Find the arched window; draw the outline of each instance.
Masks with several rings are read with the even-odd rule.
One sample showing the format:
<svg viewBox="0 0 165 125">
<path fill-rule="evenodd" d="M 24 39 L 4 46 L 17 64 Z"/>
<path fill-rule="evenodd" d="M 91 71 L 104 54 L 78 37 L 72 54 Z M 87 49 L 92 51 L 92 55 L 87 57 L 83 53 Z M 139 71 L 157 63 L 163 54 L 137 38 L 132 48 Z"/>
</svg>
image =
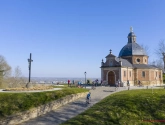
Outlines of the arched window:
<svg viewBox="0 0 165 125">
<path fill-rule="evenodd" d="M 131 78 L 131 71 L 129 73 Z"/>
<path fill-rule="evenodd" d="M 142 71 L 142 77 L 145 77 L 145 71 Z"/>
<path fill-rule="evenodd" d="M 126 71 L 124 71 L 124 77 L 126 77 Z"/>
</svg>

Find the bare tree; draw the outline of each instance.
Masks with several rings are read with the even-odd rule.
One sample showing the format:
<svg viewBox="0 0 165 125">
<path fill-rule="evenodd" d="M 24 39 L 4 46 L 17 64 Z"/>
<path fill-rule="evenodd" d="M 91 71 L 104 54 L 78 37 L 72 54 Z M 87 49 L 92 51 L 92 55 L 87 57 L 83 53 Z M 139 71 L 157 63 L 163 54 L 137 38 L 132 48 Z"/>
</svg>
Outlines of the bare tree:
<svg viewBox="0 0 165 125">
<path fill-rule="evenodd" d="M 141 44 L 140 46 L 143 48 L 148 56 L 150 55 L 150 50 L 148 46 L 146 45 Z"/>
<path fill-rule="evenodd" d="M 160 61 L 159 64 L 160 62 L 163 63 L 164 63 L 164 64 L 163 73 L 165 69 L 165 46 L 164 40 L 160 40 L 158 46 L 158 47 L 155 51 L 155 52 L 158 57 Z M 162 64 L 162 65 L 163 65 L 163 64 Z"/>
<path fill-rule="evenodd" d="M 162 57 L 162 53 L 165 53 L 165 45 L 164 40 L 160 40 L 158 46 L 158 47 L 155 51 L 155 52 L 158 56 L 159 57 L 161 58 Z"/>
<path fill-rule="evenodd" d="M 163 63 L 162 59 L 157 59 L 159 60 L 154 60 L 148 64 L 156 66 L 161 69 L 162 69 L 163 72 L 164 70 Z"/>
<path fill-rule="evenodd" d="M 4 57 L 5 56 L 0 55 L 0 72 L 4 72 L 2 74 L 2 76 L 6 77 L 11 75 L 11 68 L 8 64 Z"/>
<path fill-rule="evenodd" d="M 22 74 L 21 70 L 19 66 L 17 66 L 14 71 L 14 74 L 12 83 L 12 87 L 15 87 L 20 86 L 20 79 L 22 75 Z"/>
<path fill-rule="evenodd" d="M 11 68 L 8 64 L 7 61 L 6 61 L 4 56 L 0 55 L 0 87 L 3 88 L 7 86 L 7 82 L 6 84 L 5 79 L 9 77 L 11 74 Z"/>
<path fill-rule="evenodd" d="M 14 73 L 14 77 L 17 78 L 18 78 L 22 76 L 22 72 L 20 67 L 18 65 L 15 69 Z"/>
<path fill-rule="evenodd" d="M 25 80 L 26 82 L 25 78 L 23 78 L 22 72 L 20 67 L 18 66 L 17 66 L 14 71 L 14 76 L 12 77 L 10 83 L 12 88 L 13 87 L 25 87 L 25 82 L 26 84 Z"/>
</svg>

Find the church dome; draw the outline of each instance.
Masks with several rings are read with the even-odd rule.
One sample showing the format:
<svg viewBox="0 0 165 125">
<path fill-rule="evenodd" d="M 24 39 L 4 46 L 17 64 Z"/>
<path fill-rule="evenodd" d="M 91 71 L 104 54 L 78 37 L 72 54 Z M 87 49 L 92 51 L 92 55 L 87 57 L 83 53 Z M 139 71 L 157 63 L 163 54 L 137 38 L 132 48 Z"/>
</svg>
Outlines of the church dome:
<svg viewBox="0 0 165 125">
<path fill-rule="evenodd" d="M 126 43 L 128 44 L 124 46 L 121 50 L 119 54 L 119 57 L 127 56 L 140 55 L 147 55 L 145 51 L 141 46 L 134 42 L 135 43 Z"/>
<path fill-rule="evenodd" d="M 124 46 L 121 50 L 119 54 L 119 57 L 127 56 L 140 55 L 147 55 L 145 51 L 141 46 L 136 43 L 136 36 L 134 32 L 133 33 L 133 29 L 131 26 L 130 30 L 130 34 L 129 32 L 127 39 L 128 37 L 128 41 L 127 45 Z"/>
<path fill-rule="evenodd" d="M 128 37 L 132 37 L 132 36 L 136 37 L 134 33 L 135 32 L 130 32 L 128 35 Z"/>
</svg>

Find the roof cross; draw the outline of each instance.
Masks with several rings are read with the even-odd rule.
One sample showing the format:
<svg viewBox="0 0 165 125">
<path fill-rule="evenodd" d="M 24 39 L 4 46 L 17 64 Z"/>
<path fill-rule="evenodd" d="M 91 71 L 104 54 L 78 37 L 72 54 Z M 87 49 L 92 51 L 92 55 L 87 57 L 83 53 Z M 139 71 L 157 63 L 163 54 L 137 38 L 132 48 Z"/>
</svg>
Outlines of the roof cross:
<svg viewBox="0 0 165 125">
<path fill-rule="evenodd" d="M 133 32 L 133 27 L 131 25 L 130 30 L 130 32 Z"/>
<path fill-rule="evenodd" d="M 110 48 L 110 54 L 112 54 L 112 50 Z"/>
</svg>

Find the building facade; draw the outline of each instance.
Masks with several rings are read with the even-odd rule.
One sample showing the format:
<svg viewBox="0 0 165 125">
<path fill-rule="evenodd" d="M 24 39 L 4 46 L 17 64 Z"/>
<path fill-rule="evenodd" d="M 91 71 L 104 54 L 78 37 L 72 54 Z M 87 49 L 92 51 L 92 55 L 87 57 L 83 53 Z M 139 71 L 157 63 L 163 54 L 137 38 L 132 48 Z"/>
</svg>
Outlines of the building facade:
<svg viewBox="0 0 165 125">
<path fill-rule="evenodd" d="M 130 28 L 130 32 L 128 35 L 128 42 L 121 50 L 118 57 L 112 54 L 112 50 L 110 50 L 110 53 L 105 57 L 106 59 L 105 63 L 102 59 L 101 66 L 101 78 L 102 80 L 107 82 L 109 85 L 114 86 L 117 81 L 123 82 L 124 84 L 125 86 L 128 80 L 131 86 L 135 86 L 138 85 L 138 81 L 142 81 L 140 82 L 144 85 L 160 85 L 163 81 L 162 74 L 162 70 L 157 67 L 154 65 L 149 65 L 148 62 L 148 58 L 149 58 L 145 51 L 136 41 L 136 36 L 134 33 L 132 28 Z"/>
</svg>

